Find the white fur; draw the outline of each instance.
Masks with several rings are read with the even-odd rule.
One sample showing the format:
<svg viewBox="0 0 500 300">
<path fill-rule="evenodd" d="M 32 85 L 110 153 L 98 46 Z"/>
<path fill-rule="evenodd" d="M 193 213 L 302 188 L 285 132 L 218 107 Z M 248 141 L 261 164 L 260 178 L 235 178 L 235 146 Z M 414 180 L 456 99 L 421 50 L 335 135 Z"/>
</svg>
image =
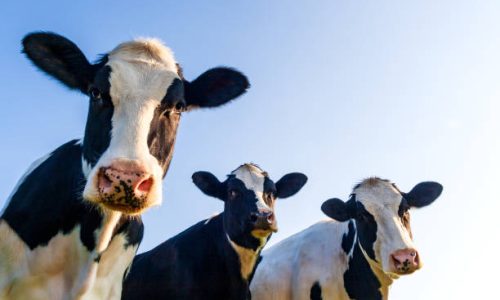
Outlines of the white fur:
<svg viewBox="0 0 500 300">
<path fill-rule="evenodd" d="M 109 246 L 102 254 L 100 264 L 99 262 L 95 283 L 90 291 L 81 298 L 86 300 L 99 299 L 107 299 L 112 300 L 117 299 L 121 299 L 122 283 L 126 270 L 130 265 L 138 249 L 138 245 L 129 247 L 125 249 L 125 244 L 128 243 L 124 234 L 114 236 Z"/>
<path fill-rule="evenodd" d="M 96 187 L 98 170 L 102 167 L 109 167 L 114 160 L 135 161 L 153 176 L 153 184 L 148 195 L 148 206 L 161 204 L 162 198 L 162 180 L 163 170 L 156 158 L 150 154 L 147 142 L 148 133 L 155 109 L 159 106 L 173 80 L 178 77 L 175 61 L 170 50 L 154 39 L 144 39 L 122 44 L 109 54 L 107 63 L 112 69 L 110 76 L 110 93 L 114 108 L 112 119 L 112 128 L 110 144 L 90 173 L 84 192 L 84 198 L 91 201 L 98 201 L 99 195 Z"/>
<path fill-rule="evenodd" d="M 255 166 L 250 164 L 244 164 L 231 173 L 238 179 L 242 181 L 247 189 L 254 191 L 255 194 L 258 200 L 257 204 L 257 208 L 272 211 L 272 208 L 269 207 L 264 200 L 264 186 L 265 176 L 262 170 Z"/>
<path fill-rule="evenodd" d="M 310 289 L 317 280 L 321 285 L 323 299 L 334 299 L 338 300 L 349 299 L 343 288 L 343 274 L 347 269 L 348 257 L 341 248 L 341 238 L 348 230 L 347 223 L 341 223 L 331 220 L 320 222 L 284 240 L 270 248 L 262 252 L 263 259 L 257 268 L 251 284 L 252 299 L 286 300 L 293 299 L 310 299 Z"/>
<path fill-rule="evenodd" d="M 353 192 L 356 194 L 356 201 L 361 202 L 367 211 L 374 217 L 377 224 L 377 238 L 374 247 L 376 260 L 383 263 L 381 266 L 383 271 L 393 277 L 397 278 L 396 274 L 391 273 L 390 262 L 390 255 L 397 250 L 410 248 L 416 249 L 408 231 L 403 225 L 398 215 L 398 211 L 402 198 L 401 194 L 393 187 L 391 183 L 379 180 L 375 185 L 363 184 Z"/>
<path fill-rule="evenodd" d="M 77 299 L 109 299 L 114 292 L 121 288 L 121 282 L 125 269 L 131 262 L 136 250 L 136 246 L 123 251 L 123 239 L 120 235 L 116 236 L 111 241 L 111 235 L 120 217 L 120 213 L 110 213 L 104 219 L 102 228 L 96 232 L 96 249 L 90 253 L 80 241 L 80 226 L 75 227 L 72 232 L 65 234 L 60 233 L 53 237 L 47 245 L 37 247 L 32 250 L 26 245 L 5 221 L 0 220 L 0 235 L 2 239 L 0 246 L 0 294 L 0 299 L 52 299 L 56 300 Z M 107 285 L 109 295 L 103 298 L 95 297 L 91 295 L 106 293 L 103 283 L 97 284 L 102 278 L 108 282 L 115 281 L 116 285 Z M 94 261 L 98 255 L 102 255 L 99 264 Z M 121 243 L 121 248 L 116 245 Z M 120 277 L 119 281 L 113 280 Z"/>
<path fill-rule="evenodd" d="M 347 255 L 342 248 L 342 238 L 348 231 L 348 222 L 341 223 L 334 220 L 328 220 L 316 224 L 284 240 L 262 253 L 263 259 L 257 269 L 251 285 L 252 299 L 260 300 L 267 299 L 271 300 L 309 299 L 311 288 L 315 282 L 319 282 L 323 299 L 349 299 L 344 287 L 343 275 L 348 268 L 348 263 L 353 254 L 353 247 Z M 408 232 L 397 215 L 402 196 L 389 182 L 378 180 L 368 179 L 355 190 L 356 200 L 362 203 L 366 210 L 373 215 L 377 223 L 377 239 L 374 245 L 375 254 L 377 261 L 371 260 L 364 249 L 362 249 L 363 256 L 368 262 L 371 269 L 382 285 L 380 291 L 384 299 L 388 299 L 388 289 L 397 275 L 390 272 L 389 263 L 390 254 L 399 249 L 415 248 Z"/>
</svg>

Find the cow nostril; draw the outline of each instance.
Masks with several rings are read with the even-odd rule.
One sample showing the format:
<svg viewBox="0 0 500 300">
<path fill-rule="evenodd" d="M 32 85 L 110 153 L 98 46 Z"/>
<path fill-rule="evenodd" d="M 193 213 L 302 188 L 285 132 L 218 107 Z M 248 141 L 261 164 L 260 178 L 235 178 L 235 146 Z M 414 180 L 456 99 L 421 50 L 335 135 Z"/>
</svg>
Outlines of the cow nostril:
<svg viewBox="0 0 500 300">
<path fill-rule="evenodd" d="M 153 180 L 151 177 L 147 179 L 142 181 L 137 187 L 137 191 L 138 190 L 142 192 L 149 192 L 153 184 Z"/>
<path fill-rule="evenodd" d="M 413 250 L 410 254 L 410 256 L 415 257 L 416 256 L 416 252 L 414 251 Z"/>
<path fill-rule="evenodd" d="M 257 223 L 258 218 L 257 214 L 253 213 L 250 215 L 250 221 L 255 223 L 256 221 Z"/>
<path fill-rule="evenodd" d="M 274 220 L 274 215 L 275 214 L 271 213 L 267 216 L 267 219 L 268 223 L 272 223 Z"/>
</svg>

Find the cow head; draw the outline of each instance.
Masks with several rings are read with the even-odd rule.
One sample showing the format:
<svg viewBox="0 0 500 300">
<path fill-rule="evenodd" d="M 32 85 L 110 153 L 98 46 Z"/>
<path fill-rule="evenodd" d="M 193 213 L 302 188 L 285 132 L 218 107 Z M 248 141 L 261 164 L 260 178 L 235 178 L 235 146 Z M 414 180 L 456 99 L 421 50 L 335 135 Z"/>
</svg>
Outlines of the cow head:
<svg viewBox="0 0 500 300">
<path fill-rule="evenodd" d="M 357 239 L 366 258 L 377 264 L 385 273 L 394 276 L 413 273 L 421 267 L 421 260 L 412 238 L 409 209 L 413 207 L 419 208 L 431 204 L 442 193 L 442 186 L 435 182 L 423 182 L 418 184 L 408 193 L 403 193 L 391 182 L 377 178 L 368 178 L 355 187 L 350 199 L 346 202 L 336 198 L 328 200 L 322 204 L 322 211 L 331 218 L 342 222 L 354 219 L 356 225 Z"/>
<path fill-rule="evenodd" d="M 307 181 L 307 177 L 300 173 L 291 173 L 284 176 L 275 183 L 269 178 L 268 174 L 254 164 L 244 164 L 232 172 L 224 182 L 220 182 L 215 176 L 208 172 L 199 171 L 193 174 L 193 181 L 198 188 L 206 194 L 224 201 L 224 224 L 226 233 L 233 242 L 245 248 L 254 248 L 263 245 L 262 241 L 267 239 L 271 233 L 277 231 L 277 224 L 275 216 L 274 206 L 276 198 L 287 198 L 298 192 Z"/>
<path fill-rule="evenodd" d="M 23 39 L 24 52 L 36 66 L 71 89 L 76 89 L 88 96 L 90 104 L 83 142 L 82 170 L 87 179 L 83 194 L 84 199 L 107 209 L 120 211 L 131 215 L 141 213 L 144 209 L 162 203 L 162 179 L 166 174 L 172 157 L 177 128 L 182 113 L 198 107 L 202 108 L 219 106 L 244 93 L 249 86 L 247 78 L 239 72 L 228 68 L 218 68 L 210 69 L 191 82 L 184 79 L 171 51 L 156 39 L 140 39 L 120 44 L 94 64 L 90 63 L 76 45 L 62 36 L 51 33 L 31 33 Z"/>
</svg>

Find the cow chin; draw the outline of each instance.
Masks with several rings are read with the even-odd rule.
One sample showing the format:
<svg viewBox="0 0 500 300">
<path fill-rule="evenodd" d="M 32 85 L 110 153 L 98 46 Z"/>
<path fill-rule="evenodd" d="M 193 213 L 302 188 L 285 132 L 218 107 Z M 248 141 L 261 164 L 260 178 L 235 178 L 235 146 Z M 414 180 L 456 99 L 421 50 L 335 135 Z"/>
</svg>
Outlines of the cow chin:
<svg viewBox="0 0 500 300">
<path fill-rule="evenodd" d="M 274 232 L 278 231 L 277 230 L 265 229 L 267 230 L 259 229 L 255 229 L 251 231 L 252 236 L 259 239 L 264 238 L 266 238 Z"/>
</svg>

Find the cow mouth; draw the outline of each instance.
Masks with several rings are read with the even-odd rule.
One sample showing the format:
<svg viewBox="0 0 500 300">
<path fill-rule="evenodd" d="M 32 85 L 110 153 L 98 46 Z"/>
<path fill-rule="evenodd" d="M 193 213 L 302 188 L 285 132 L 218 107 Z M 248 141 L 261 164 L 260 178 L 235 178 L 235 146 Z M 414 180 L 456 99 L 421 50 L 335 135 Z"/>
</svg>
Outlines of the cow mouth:
<svg viewBox="0 0 500 300">
<path fill-rule="evenodd" d="M 252 235 L 257 238 L 265 238 L 269 236 L 270 234 L 275 233 L 278 231 L 276 226 L 268 226 L 270 227 L 262 228 L 254 228 L 251 232 Z"/>
<path fill-rule="evenodd" d="M 119 211 L 128 214 L 132 215 L 139 214 L 147 207 L 147 196 L 145 195 L 138 197 L 129 191 L 132 189 L 125 184 L 121 184 L 122 189 L 116 187 L 115 193 L 111 194 L 104 193 L 100 192 L 99 195 L 100 199 L 99 203 L 105 207 L 109 209 Z"/>
</svg>

